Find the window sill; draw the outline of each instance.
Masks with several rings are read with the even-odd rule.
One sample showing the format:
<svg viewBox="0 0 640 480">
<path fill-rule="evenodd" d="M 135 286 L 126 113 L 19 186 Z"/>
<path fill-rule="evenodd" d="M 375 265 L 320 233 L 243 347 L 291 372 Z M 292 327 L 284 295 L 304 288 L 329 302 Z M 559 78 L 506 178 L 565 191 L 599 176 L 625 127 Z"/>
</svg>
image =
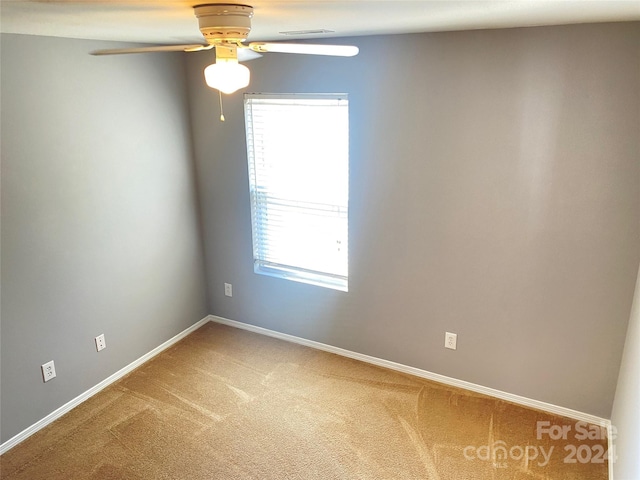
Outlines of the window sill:
<svg viewBox="0 0 640 480">
<path fill-rule="evenodd" d="M 327 288 L 344 292 L 348 292 L 348 280 L 344 278 L 332 276 L 314 272 L 297 270 L 278 266 L 268 266 L 257 263 L 254 263 L 254 273 L 283 279 L 317 286 Z"/>
</svg>

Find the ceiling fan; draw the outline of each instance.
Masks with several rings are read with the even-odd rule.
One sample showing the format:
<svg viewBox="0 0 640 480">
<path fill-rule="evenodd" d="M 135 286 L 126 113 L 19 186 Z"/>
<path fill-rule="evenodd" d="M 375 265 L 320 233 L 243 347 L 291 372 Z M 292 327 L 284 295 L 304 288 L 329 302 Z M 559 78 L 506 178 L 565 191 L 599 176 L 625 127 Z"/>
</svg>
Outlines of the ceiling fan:
<svg viewBox="0 0 640 480">
<path fill-rule="evenodd" d="M 215 48 L 216 62 L 206 67 L 204 72 L 207 85 L 227 94 L 249 85 L 250 73 L 247 67 L 238 63 L 239 53 L 242 60 L 248 60 L 269 52 L 339 56 L 355 56 L 359 51 L 357 46 L 255 42 L 245 44 L 251 28 L 251 19 L 253 15 L 253 7 L 248 5 L 224 3 L 213 3 L 193 6 L 200 30 L 206 43 L 202 44 L 173 45 L 101 50 L 90 52 L 94 55 L 103 55 L 175 51 L 196 52 Z"/>
</svg>

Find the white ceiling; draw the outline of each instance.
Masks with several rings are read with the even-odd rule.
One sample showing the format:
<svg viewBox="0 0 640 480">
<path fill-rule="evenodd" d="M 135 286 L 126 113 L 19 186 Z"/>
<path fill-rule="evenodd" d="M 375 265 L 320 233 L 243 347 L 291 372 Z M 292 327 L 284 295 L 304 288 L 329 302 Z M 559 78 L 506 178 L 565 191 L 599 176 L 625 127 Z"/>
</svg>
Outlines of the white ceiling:
<svg viewBox="0 0 640 480">
<path fill-rule="evenodd" d="M 256 0 L 248 2 L 255 8 L 250 41 L 318 37 L 313 35 L 284 36 L 278 32 L 317 29 L 328 29 L 336 32 L 324 36 L 339 37 L 343 36 L 497 28 L 544 25 L 640 20 L 640 0 L 476 0 L 419 0 L 415 1 L 393 0 L 351 0 L 347 1 L 327 0 Z M 165 44 L 203 42 L 191 6 L 207 1 L 76 0 L 0 0 L 0 27 L 1 32 L 63 37 Z"/>
</svg>

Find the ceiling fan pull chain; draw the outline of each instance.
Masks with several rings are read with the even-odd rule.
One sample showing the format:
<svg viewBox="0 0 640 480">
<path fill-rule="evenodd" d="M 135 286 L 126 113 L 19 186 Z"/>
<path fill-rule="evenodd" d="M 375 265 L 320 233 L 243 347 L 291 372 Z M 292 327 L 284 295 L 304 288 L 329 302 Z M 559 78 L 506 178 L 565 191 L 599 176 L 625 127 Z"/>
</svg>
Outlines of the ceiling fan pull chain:
<svg viewBox="0 0 640 480">
<path fill-rule="evenodd" d="M 222 122 L 226 121 L 225 120 L 223 109 L 222 93 L 219 89 L 219 95 L 220 113 L 220 121 Z"/>
</svg>

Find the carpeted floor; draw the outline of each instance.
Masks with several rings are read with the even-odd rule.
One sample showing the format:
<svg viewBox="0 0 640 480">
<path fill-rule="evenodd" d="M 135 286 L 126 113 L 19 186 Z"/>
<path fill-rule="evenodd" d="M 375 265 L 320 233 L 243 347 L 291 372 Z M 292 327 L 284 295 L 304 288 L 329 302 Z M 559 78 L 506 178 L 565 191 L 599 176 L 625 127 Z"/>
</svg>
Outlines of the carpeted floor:
<svg viewBox="0 0 640 480">
<path fill-rule="evenodd" d="M 210 322 L 192 334 L 0 457 L 2 480 L 75 479 L 385 479 L 598 480 L 607 478 L 606 439 L 582 440 L 584 431 L 595 437 L 600 431 L 573 421 L 305 347 Z M 563 427 L 568 428 L 566 440 L 549 438 Z"/>
</svg>

